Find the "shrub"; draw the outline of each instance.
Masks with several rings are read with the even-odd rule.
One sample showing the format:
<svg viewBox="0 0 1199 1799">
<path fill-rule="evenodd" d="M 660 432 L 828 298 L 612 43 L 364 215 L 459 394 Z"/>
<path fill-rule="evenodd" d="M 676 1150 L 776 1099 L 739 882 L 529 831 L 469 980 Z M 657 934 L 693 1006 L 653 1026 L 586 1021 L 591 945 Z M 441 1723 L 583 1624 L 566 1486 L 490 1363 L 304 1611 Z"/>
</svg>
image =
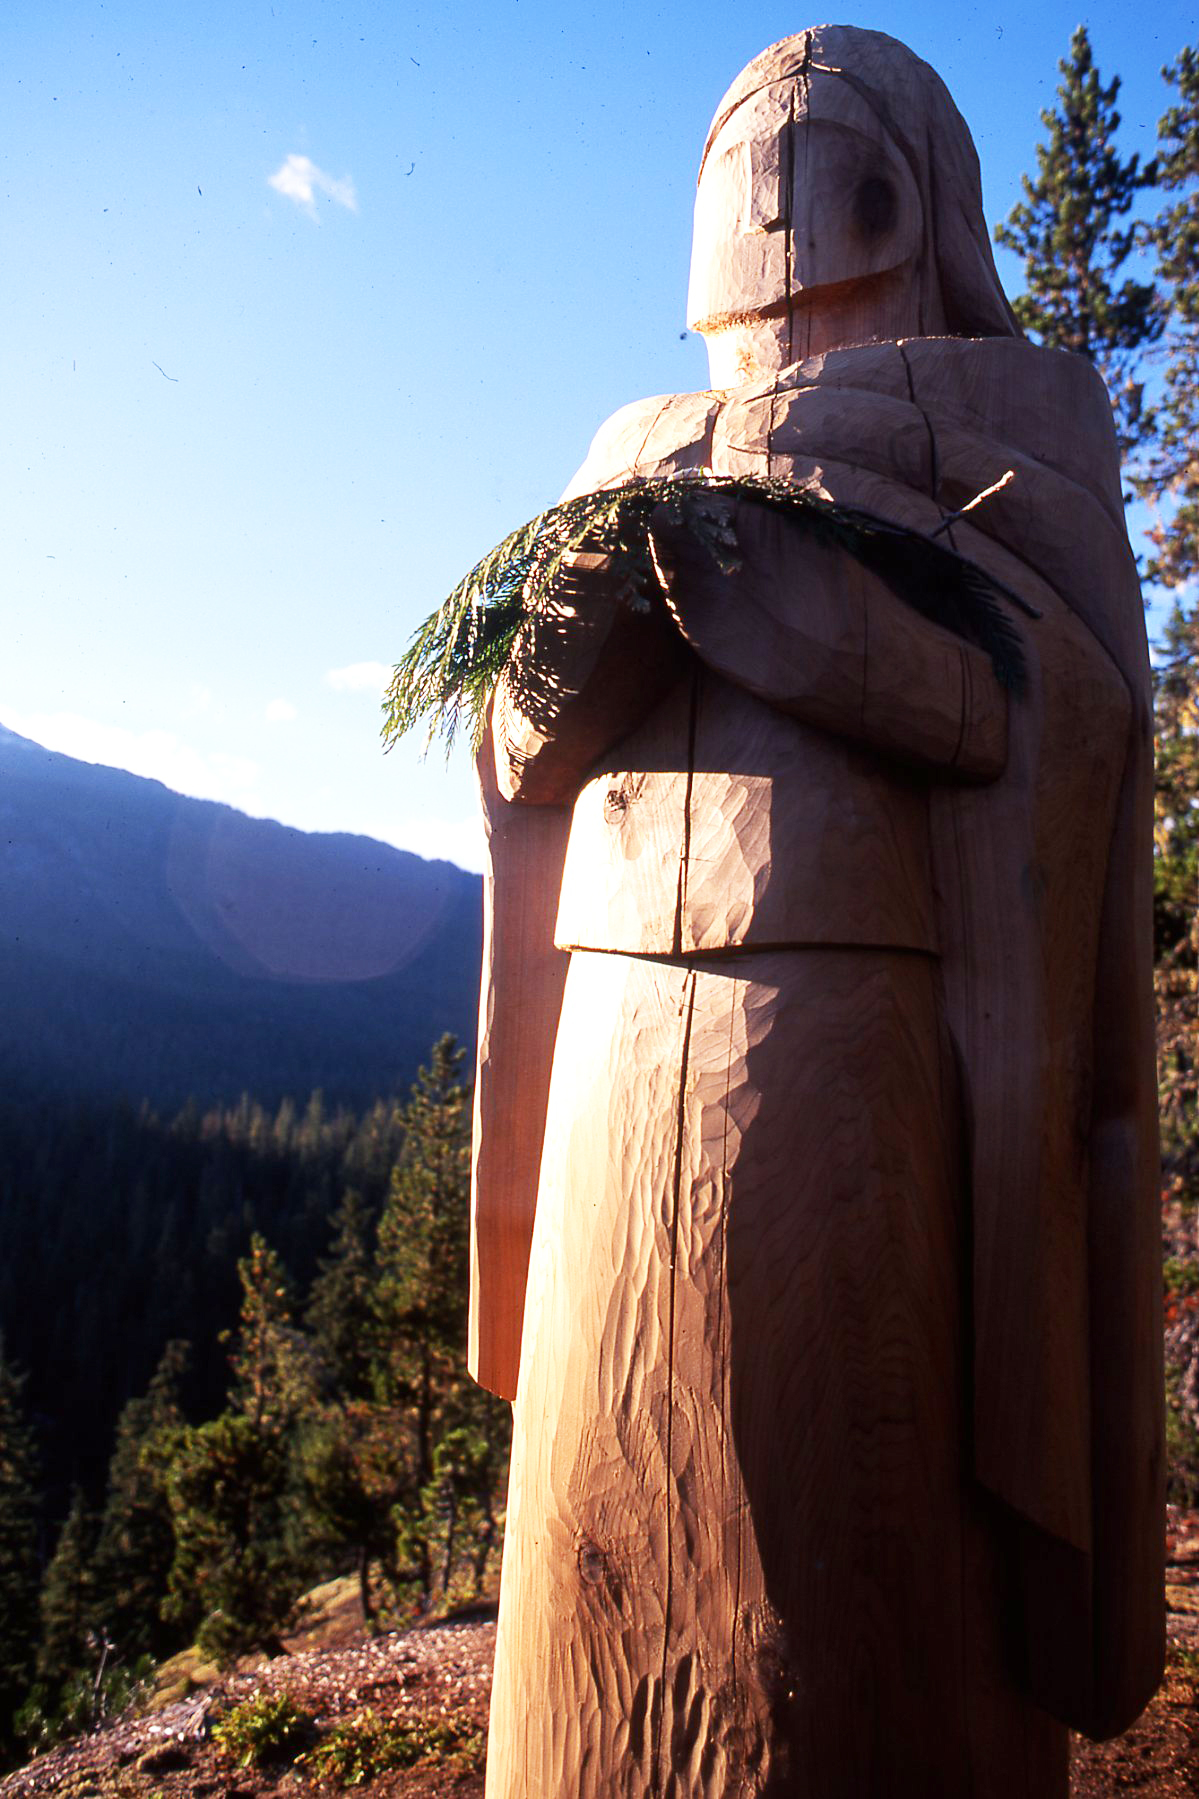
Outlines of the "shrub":
<svg viewBox="0 0 1199 1799">
<path fill-rule="evenodd" d="M 1199 1261 L 1190 1257 L 1167 1256 L 1163 1265 L 1163 1284 L 1167 1298 L 1180 1299 L 1199 1294 Z"/>
<path fill-rule="evenodd" d="M 1183 1400 L 1181 1371 L 1168 1360 L 1166 1372 L 1166 1421 L 1167 1499 L 1187 1509 L 1199 1505 L 1199 1434 Z"/>
<path fill-rule="evenodd" d="M 405 1720 L 381 1718 L 369 1708 L 336 1726 L 305 1759 L 320 1780 L 330 1780 L 344 1788 L 354 1787 L 390 1771 L 409 1768 L 426 1760 L 461 1769 L 479 1764 L 482 1756 L 483 1734 L 469 1718 L 428 1719 L 419 1716 Z"/>
<path fill-rule="evenodd" d="M 39 1754 L 72 1737 L 96 1731 L 125 1714 L 139 1711 L 152 1693 L 155 1664 L 151 1657 L 142 1655 L 129 1664 L 112 1663 L 95 1675 L 86 1670 L 77 1670 L 56 1690 L 43 1682 L 35 1682 L 15 1716 L 14 1729 L 29 1754 Z"/>
<path fill-rule="evenodd" d="M 296 1705 L 287 1694 L 259 1694 L 233 1708 L 213 1729 L 213 1737 L 240 1767 L 293 1760 L 311 1738 L 313 1723 L 312 1715 Z"/>
</svg>

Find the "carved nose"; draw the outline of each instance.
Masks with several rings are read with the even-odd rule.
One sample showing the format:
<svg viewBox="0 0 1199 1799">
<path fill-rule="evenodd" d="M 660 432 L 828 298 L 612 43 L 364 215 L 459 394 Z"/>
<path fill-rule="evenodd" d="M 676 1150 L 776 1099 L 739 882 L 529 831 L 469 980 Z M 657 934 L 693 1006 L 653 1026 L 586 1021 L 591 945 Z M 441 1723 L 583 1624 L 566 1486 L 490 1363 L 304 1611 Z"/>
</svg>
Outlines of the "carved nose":
<svg viewBox="0 0 1199 1799">
<path fill-rule="evenodd" d="M 789 222 L 791 175 L 793 152 L 793 126 L 789 121 L 774 138 L 751 142 L 749 149 L 749 191 L 746 212 L 749 234 L 764 234 L 786 229 Z"/>
</svg>

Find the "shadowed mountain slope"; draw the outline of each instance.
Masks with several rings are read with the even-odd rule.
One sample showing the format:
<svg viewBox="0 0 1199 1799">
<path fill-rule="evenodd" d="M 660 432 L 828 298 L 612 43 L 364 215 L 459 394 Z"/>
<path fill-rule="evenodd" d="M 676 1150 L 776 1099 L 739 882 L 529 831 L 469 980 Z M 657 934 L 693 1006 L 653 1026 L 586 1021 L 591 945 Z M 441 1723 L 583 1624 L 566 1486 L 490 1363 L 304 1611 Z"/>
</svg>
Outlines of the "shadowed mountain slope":
<svg viewBox="0 0 1199 1799">
<path fill-rule="evenodd" d="M 474 1037 L 481 933 L 480 879 L 444 862 L 430 862 L 365 837 L 309 833 L 245 816 L 228 806 L 182 797 L 152 780 L 52 753 L 0 726 L 0 1080 L 9 1091 L 150 1101 L 161 1108 L 252 1094 L 266 1104 L 322 1088 L 329 1103 L 366 1104 L 379 1093 L 406 1088 L 435 1037 L 448 1028 L 469 1044 Z"/>
</svg>

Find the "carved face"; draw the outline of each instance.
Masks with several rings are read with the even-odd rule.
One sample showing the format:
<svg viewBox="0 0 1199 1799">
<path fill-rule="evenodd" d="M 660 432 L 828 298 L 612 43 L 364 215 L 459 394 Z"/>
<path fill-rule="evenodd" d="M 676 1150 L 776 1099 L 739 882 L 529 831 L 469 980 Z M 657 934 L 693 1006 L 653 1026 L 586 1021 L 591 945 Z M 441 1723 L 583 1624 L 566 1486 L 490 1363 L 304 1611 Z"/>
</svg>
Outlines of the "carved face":
<svg viewBox="0 0 1199 1799">
<path fill-rule="evenodd" d="M 909 167 L 869 104 L 844 79 L 818 72 L 773 83 L 753 94 L 734 110 L 711 143 L 697 192 L 688 318 L 694 330 L 714 332 L 726 323 L 779 316 L 820 290 L 866 282 L 914 259 L 924 234 L 920 197 Z"/>
</svg>

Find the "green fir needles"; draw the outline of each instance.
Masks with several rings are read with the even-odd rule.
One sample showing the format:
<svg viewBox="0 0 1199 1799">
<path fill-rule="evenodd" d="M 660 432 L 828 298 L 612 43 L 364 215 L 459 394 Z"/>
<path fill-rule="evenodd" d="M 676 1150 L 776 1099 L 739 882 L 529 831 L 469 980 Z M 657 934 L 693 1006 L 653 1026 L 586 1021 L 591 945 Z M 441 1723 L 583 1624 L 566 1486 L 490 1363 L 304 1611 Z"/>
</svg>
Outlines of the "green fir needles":
<svg viewBox="0 0 1199 1799">
<path fill-rule="evenodd" d="M 730 574 L 739 567 L 734 516 L 728 500 L 753 502 L 790 517 L 820 543 L 841 547 L 880 577 L 903 602 L 986 651 L 1005 686 L 1019 688 L 1024 657 L 1007 605 L 1036 617 L 1036 611 L 979 567 L 930 536 L 835 502 L 779 478 L 759 476 L 724 477 L 702 470 L 672 476 L 639 479 L 557 504 L 510 534 L 471 570 L 417 632 L 395 670 L 384 700 L 384 748 L 422 721 L 427 722 L 427 746 L 439 732 L 449 748 L 464 721 L 476 748 L 481 741 L 488 701 L 524 622 L 547 599 L 565 558 L 582 547 L 611 556 L 633 606 L 650 603 L 656 587 L 649 542 L 652 516 L 660 506 L 670 523 L 687 527 Z"/>
</svg>

